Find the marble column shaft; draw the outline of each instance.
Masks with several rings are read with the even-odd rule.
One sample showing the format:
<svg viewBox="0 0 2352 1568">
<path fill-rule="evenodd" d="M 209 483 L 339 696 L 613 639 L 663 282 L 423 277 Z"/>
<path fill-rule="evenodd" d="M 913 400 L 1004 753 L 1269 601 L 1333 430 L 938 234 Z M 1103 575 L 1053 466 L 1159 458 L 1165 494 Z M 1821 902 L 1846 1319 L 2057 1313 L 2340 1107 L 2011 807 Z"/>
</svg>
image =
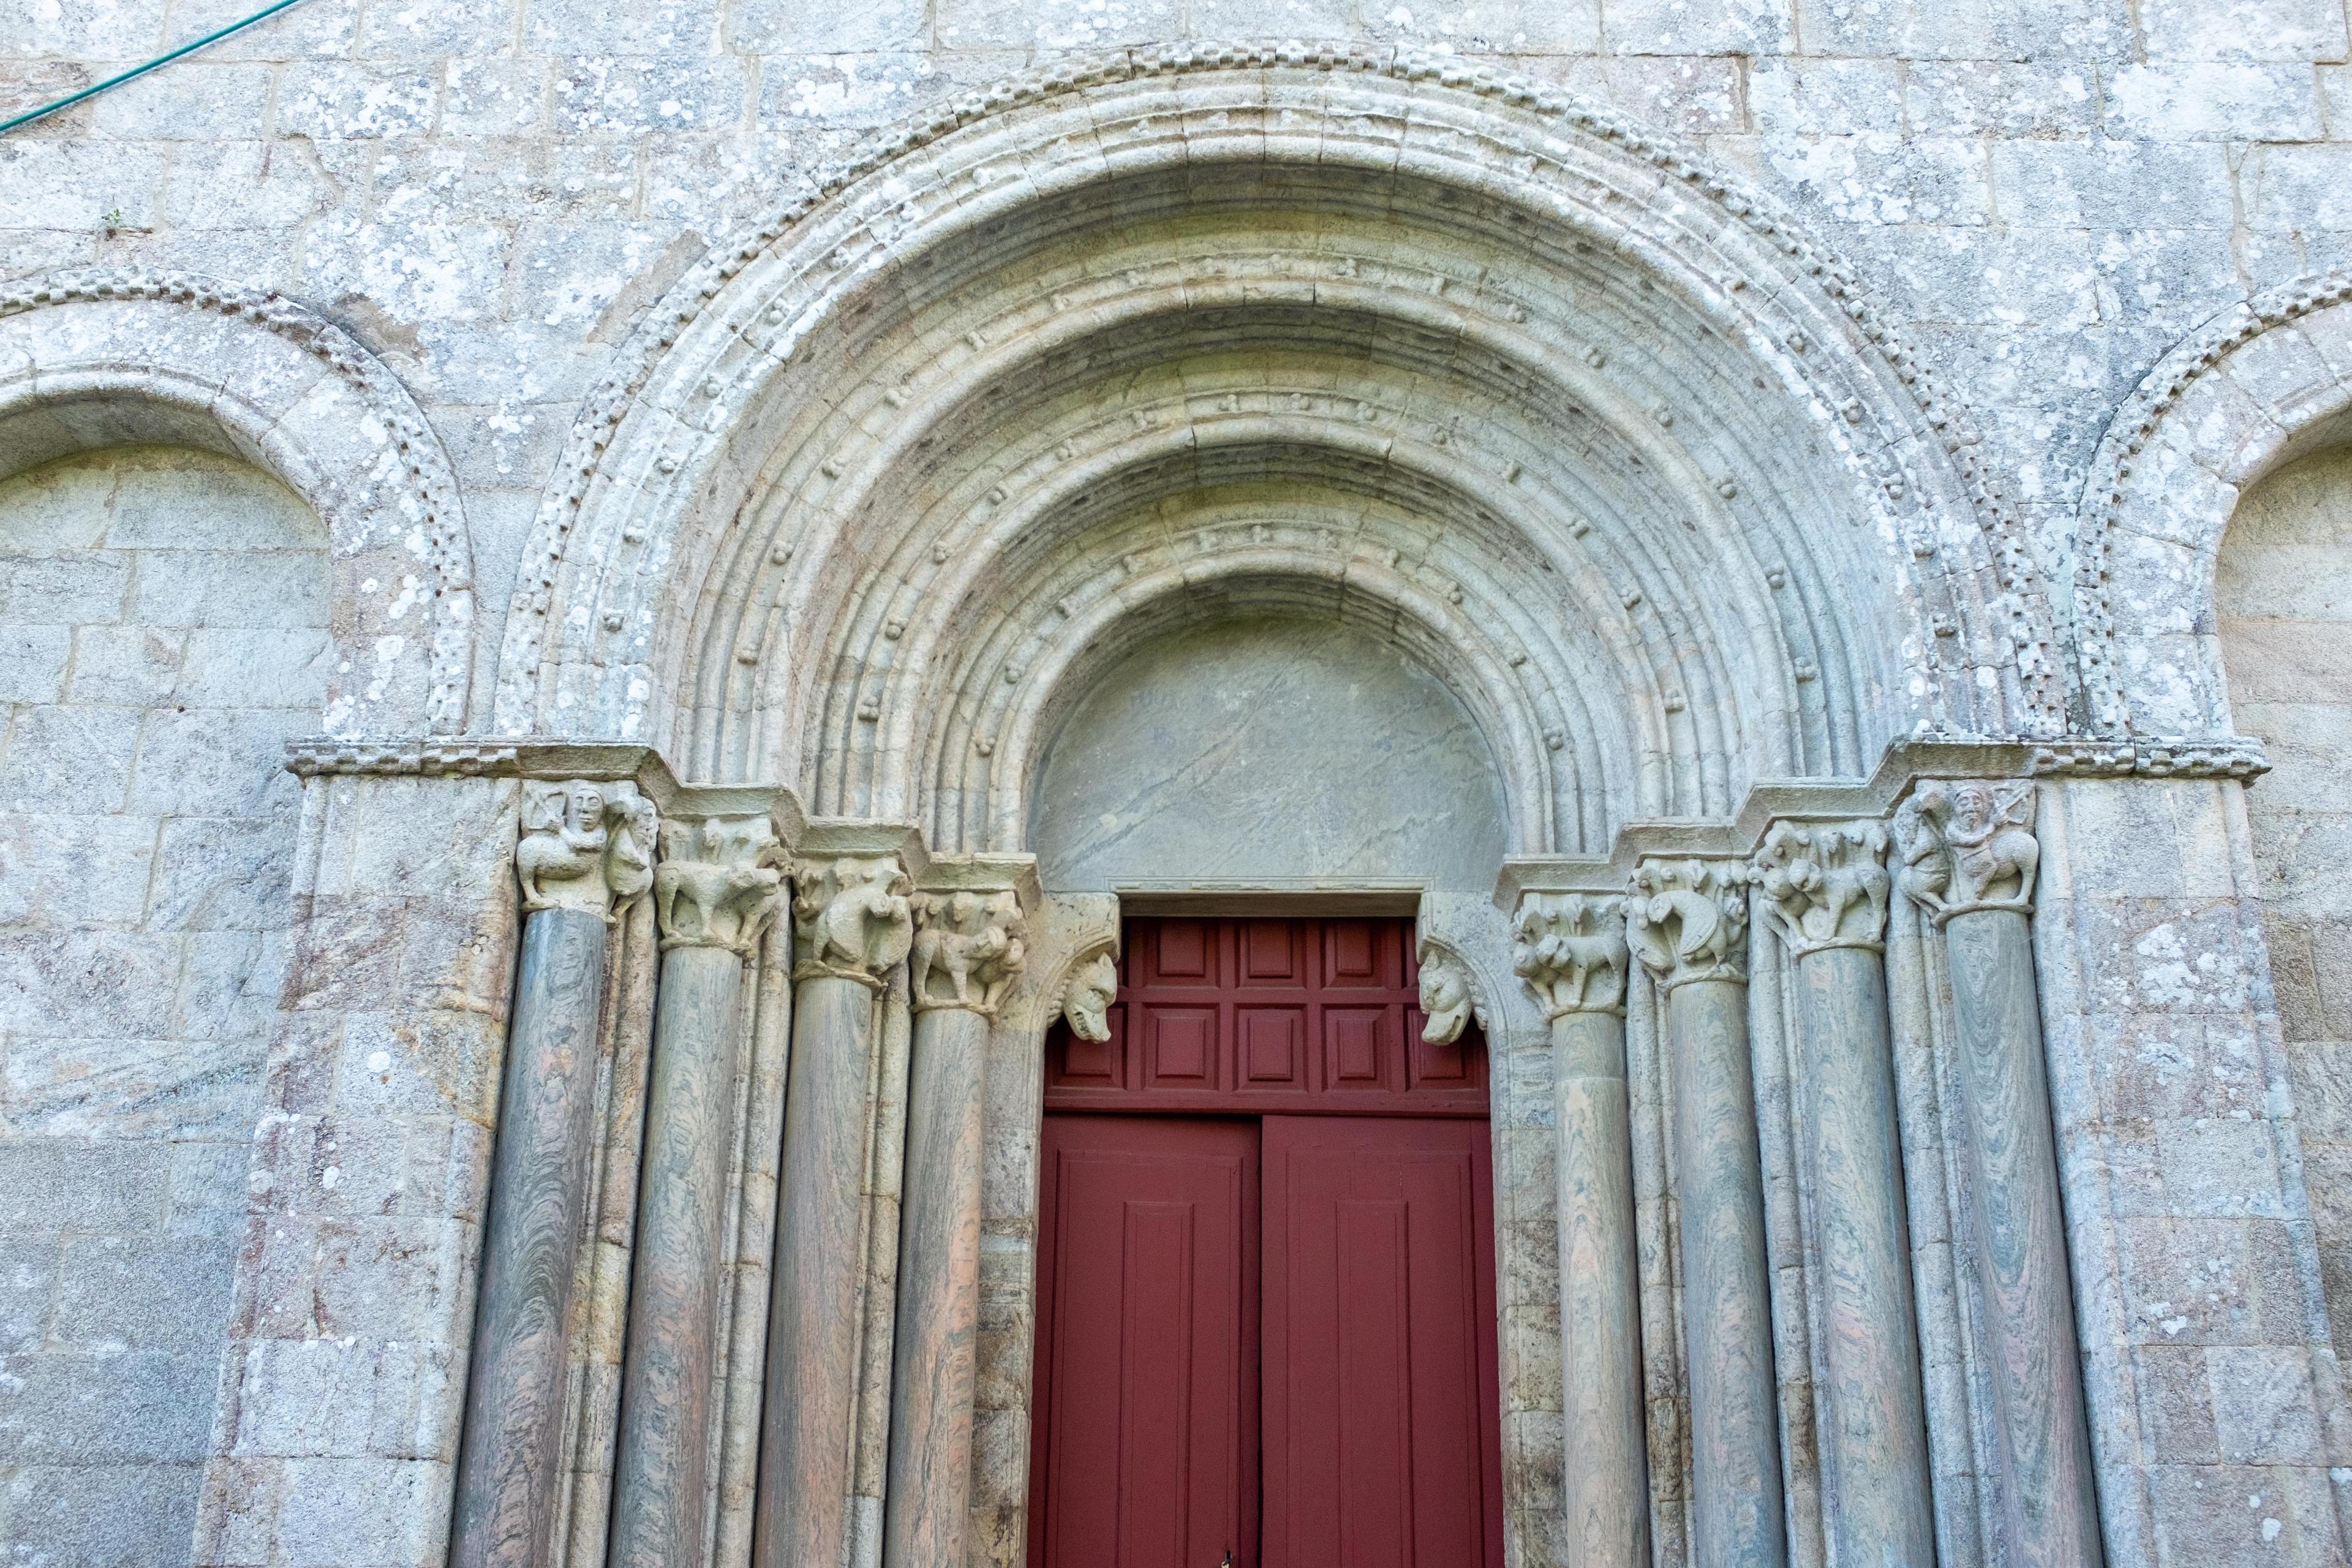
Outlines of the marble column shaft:
<svg viewBox="0 0 2352 1568">
<path fill-rule="evenodd" d="M 912 939 L 908 879 L 896 857 L 849 856 L 828 861 L 803 861 L 794 870 L 795 980 L 760 1475 L 755 1509 L 753 1561 L 757 1568 L 803 1568 L 841 1563 L 851 1481 L 860 1320 L 858 1296 L 867 1167 L 868 1094 L 877 1029 L 877 998 Z"/>
<path fill-rule="evenodd" d="M 665 823 L 654 894 L 664 951 L 657 995 L 621 1406 L 609 1563 L 615 1568 L 696 1568 L 703 1560 L 711 1479 L 712 1407 L 719 1317 L 729 1276 L 724 1228 L 744 965 L 772 916 L 781 873 L 766 862 L 776 839 L 762 817 L 715 817 Z"/>
<path fill-rule="evenodd" d="M 1761 1162 L 1747 1017 L 1747 873 L 1735 862 L 1647 859 L 1637 866 L 1627 901 L 1628 939 L 1661 989 L 1674 1099 L 1674 1132 L 1692 1438 L 1694 1568 L 1781 1568 L 1787 1559 Z"/>
<path fill-rule="evenodd" d="M 1025 963 L 1026 924 L 1019 889 L 979 880 L 968 861 L 955 871 L 976 884 L 918 895 L 909 980 L 913 1021 L 898 1286 L 882 1559 L 885 1568 L 917 1568 L 963 1563 L 969 1514 L 976 1381 L 985 1063 L 992 1020 Z"/>
<path fill-rule="evenodd" d="M 1890 879 L 1883 865 L 1888 836 L 1880 823 L 1772 826 L 1757 858 L 1757 877 L 1783 946 L 1791 954 L 1801 1056 L 1800 1129 L 1819 1255 L 1824 1415 L 1818 1439 L 1827 1486 L 1823 1512 L 1833 1561 L 1844 1568 L 1903 1568 L 1934 1562 L 1935 1533 L 1884 959 Z"/>
<path fill-rule="evenodd" d="M 602 1013 L 613 900 L 642 894 L 650 878 L 652 811 L 627 784 L 533 783 L 525 785 L 522 837 L 515 857 L 526 909 L 514 1015 L 501 1086 L 450 1552 L 453 1568 L 537 1568 L 551 1558 L 561 1479 L 575 1276 L 588 1191 Z"/>
<path fill-rule="evenodd" d="M 1647 1426 L 1641 1342 L 1638 1246 L 1623 1015 L 1628 963 L 1621 898 L 1574 893 L 1530 892 L 1524 897 L 1515 922 L 1514 967 L 1548 1013 L 1554 1061 L 1568 1563 L 1574 1568 L 1642 1568 L 1650 1562 Z"/>
<path fill-rule="evenodd" d="M 2039 851 L 2032 832 L 2035 798 L 2032 783 L 1924 783 L 1898 816 L 1906 888 L 1943 931 L 1953 1005 L 1953 1032 L 1970 1203 L 1969 1240 L 1983 1302 L 1984 1351 L 2000 1450 L 1996 1524 L 2003 1561 L 2029 1568 L 2095 1568 L 2104 1561 L 2075 1328 L 2030 923 Z"/>
</svg>

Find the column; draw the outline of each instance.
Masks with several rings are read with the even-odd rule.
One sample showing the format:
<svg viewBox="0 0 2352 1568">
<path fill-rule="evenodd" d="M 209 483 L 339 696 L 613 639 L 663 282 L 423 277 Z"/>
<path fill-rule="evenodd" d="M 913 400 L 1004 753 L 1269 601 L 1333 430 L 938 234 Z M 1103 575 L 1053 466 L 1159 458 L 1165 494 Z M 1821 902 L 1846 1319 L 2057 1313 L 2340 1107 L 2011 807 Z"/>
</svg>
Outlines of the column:
<svg viewBox="0 0 2352 1568">
<path fill-rule="evenodd" d="M 514 859 L 526 910 L 515 1012 L 500 1093 L 451 1549 L 454 1568 L 534 1568 L 550 1558 L 560 1475 L 575 1272 L 586 1199 L 607 941 L 614 903 L 642 895 L 651 881 L 654 810 L 629 784 L 525 784 L 521 835 Z"/>
<path fill-rule="evenodd" d="M 851 1469 L 859 1329 L 858 1296 L 867 1153 L 868 1089 L 877 1037 L 877 998 L 911 947 L 910 880 L 899 851 L 878 853 L 853 835 L 812 828 L 811 840 L 845 839 L 851 852 L 798 860 L 793 869 L 794 995 L 760 1478 L 755 1509 L 753 1557 L 757 1568 L 805 1568 L 841 1562 Z"/>
<path fill-rule="evenodd" d="M 740 1010 L 745 964 L 772 920 L 782 878 L 775 864 L 782 849 L 768 816 L 763 814 L 671 817 L 663 824 L 653 895 L 662 952 L 647 1099 L 639 1209 L 625 1355 L 610 1553 L 612 1568 L 696 1568 L 702 1561 L 711 1473 L 712 1405 L 719 1319 L 729 1275 L 724 1222 L 733 1119 Z"/>
<path fill-rule="evenodd" d="M 1005 866 L 965 865 L 965 887 L 918 894 L 908 974 L 913 1023 L 883 1555 L 885 1568 L 923 1568 L 963 1563 L 970 1496 L 978 1318 L 984 1069 L 992 1024 L 1025 961 L 1026 926 L 1020 889 L 1007 883 Z M 934 864 L 933 880 L 951 868 Z"/>
<path fill-rule="evenodd" d="M 1819 1254 L 1823 1369 L 1821 1458 L 1828 1484 L 1822 1507 L 1833 1563 L 1927 1565 L 1934 1561 L 1935 1539 L 1884 960 L 1890 879 L 1883 864 L 1889 839 L 1882 824 L 1866 821 L 1828 825 L 1774 823 L 1757 854 L 1754 869 L 1767 918 L 1792 961 L 1800 1050 L 1798 1118 Z"/>
<path fill-rule="evenodd" d="M 1651 858 L 1637 864 L 1625 906 L 1629 942 L 1660 989 L 1674 1100 L 1674 1138 L 1692 1435 L 1693 1561 L 1696 1568 L 1782 1568 L 1786 1556 L 1761 1167 L 1747 1023 L 1748 876 L 1744 866 L 1718 860 Z"/>
<path fill-rule="evenodd" d="M 1571 1568 L 1638 1568 L 1650 1563 L 1647 1429 L 1642 1355 L 1636 1215 L 1623 1020 L 1628 963 L 1623 899 L 1613 895 L 1530 891 L 1523 895 L 1514 925 L 1513 967 L 1546 1011 L 1554 1057 L 1557 1143 L 1557 1217 L 1561 1298 L 1568 1561 Z"/>
<path fill-rule="evenodd" d="M 2032 1568 L 2095 1568 L 2103 1560 L 2068 1268 L 2030 923 L 2040 850 L 2032 831 L 2036 797 L 2032 782 L 1928 781 L 1920 784 L 1896 816 L 1904 888 L 1943 934 L 1952 996 L 1953 1035 L 1969 1183 L 1970 1253 L 1983 1300 L 1984 1350 L 2000 1448 L 1998 1474 L 1986 1479 L 2000 1501 L 1994 1521 L 2003 1560 Z"/>
</svg>

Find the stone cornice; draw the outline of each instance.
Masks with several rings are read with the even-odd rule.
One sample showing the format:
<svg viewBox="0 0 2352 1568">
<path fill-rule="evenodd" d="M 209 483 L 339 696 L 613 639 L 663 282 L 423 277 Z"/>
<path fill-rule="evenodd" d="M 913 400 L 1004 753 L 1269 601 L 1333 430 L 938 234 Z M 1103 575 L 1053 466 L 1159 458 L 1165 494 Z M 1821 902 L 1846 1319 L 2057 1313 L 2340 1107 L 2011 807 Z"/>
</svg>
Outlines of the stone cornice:
<svg viewBox="0 0 2352 1568">
<path fill-rule="evenodd" d="M 655 748 L 638 743 L 537 739 L 461 741 L 406 740 L 364 741 L 311 738 L 289 742 L 285 766 L 301 777 L 507 778 L 632 784 L 667 816 L 727 816 L 766 815 L 784 846 L 797 846 L 809 824 L 795 793 L 781 785 L 749 784 L 711 784 L 681 783 Z"/>
</svg>

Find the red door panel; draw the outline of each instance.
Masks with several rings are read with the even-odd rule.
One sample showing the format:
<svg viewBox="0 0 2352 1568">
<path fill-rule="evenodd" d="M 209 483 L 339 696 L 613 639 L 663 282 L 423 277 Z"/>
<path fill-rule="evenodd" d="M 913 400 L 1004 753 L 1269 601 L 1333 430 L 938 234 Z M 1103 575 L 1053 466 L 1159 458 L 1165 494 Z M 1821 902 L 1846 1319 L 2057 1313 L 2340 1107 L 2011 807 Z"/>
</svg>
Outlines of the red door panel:
<svg viewBox="0 0 2352 1568">
<path fill-rule="evenodd" d="M 1500 1568 L 1503 1557 L 1490 1152 L 1484 1121 L 1269 1116 L 1264 1120 L 1263 1438 L 1264 1568 Z"/>
<path fill-rule="evenodd" d="M 1108 1015 L 1109 1040 L 1087 1042 L 1057 1024 L 1047 1041 L 1045 1105 L 1049 1110 L 1485 1117 L 1488 1110 L 1487 1061 L 1475 1025 L 1452 1046 L 1423 1043 L 1412 921 L 1401 918 L 1260 920 L 1172 917 L 1131 919 L 1126 925 L 1120 988 Z"/>
<path fill-rule="evenodd" d="M 1249 1121 L 1046 1115 L 1043 1123 L 1035 1407 L 1029 1520 L 1032 1568 L 1213 1568 L 1230 1549 L 1237 1565 L 1255 1561 L 1258 1468 L 1257 1315 L 1260 1228 L 1258 1127 Z"/>
</svg>

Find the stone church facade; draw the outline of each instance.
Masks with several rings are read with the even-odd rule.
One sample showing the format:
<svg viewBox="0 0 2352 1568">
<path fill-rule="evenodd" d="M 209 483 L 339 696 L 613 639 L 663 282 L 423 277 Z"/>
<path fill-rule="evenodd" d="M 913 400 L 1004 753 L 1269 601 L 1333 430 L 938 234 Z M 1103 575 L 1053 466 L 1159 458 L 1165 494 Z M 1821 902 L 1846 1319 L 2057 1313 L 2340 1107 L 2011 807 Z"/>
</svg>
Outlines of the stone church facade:
<svg viewBox="0 0 2352 1568">
<path fill-rule="evenodd" d="M 2341 0 L 1595 0 L 1438 6 L 1209 0 L 426 5 L 310 0 L 202 54 L 0 138 L 0 1526 L 12 1564 L 233 1568 L 1009 1568 L 1035 1560 L 1041 1144 L 1048 1053 L 1106 1034 L 1133 921 L 1191 916 L 1411 920 L 1424 1034 L 1486 1061 L 1502 1556 L 1511 1566 L 2342 1564 L 2352 1552 L 2352 1435 L 2336 1348 L 2352 1330 L 2352 45 Z M 137 63 L 236 8 L 0 1 L 0 119 Z"/>
</svg>

